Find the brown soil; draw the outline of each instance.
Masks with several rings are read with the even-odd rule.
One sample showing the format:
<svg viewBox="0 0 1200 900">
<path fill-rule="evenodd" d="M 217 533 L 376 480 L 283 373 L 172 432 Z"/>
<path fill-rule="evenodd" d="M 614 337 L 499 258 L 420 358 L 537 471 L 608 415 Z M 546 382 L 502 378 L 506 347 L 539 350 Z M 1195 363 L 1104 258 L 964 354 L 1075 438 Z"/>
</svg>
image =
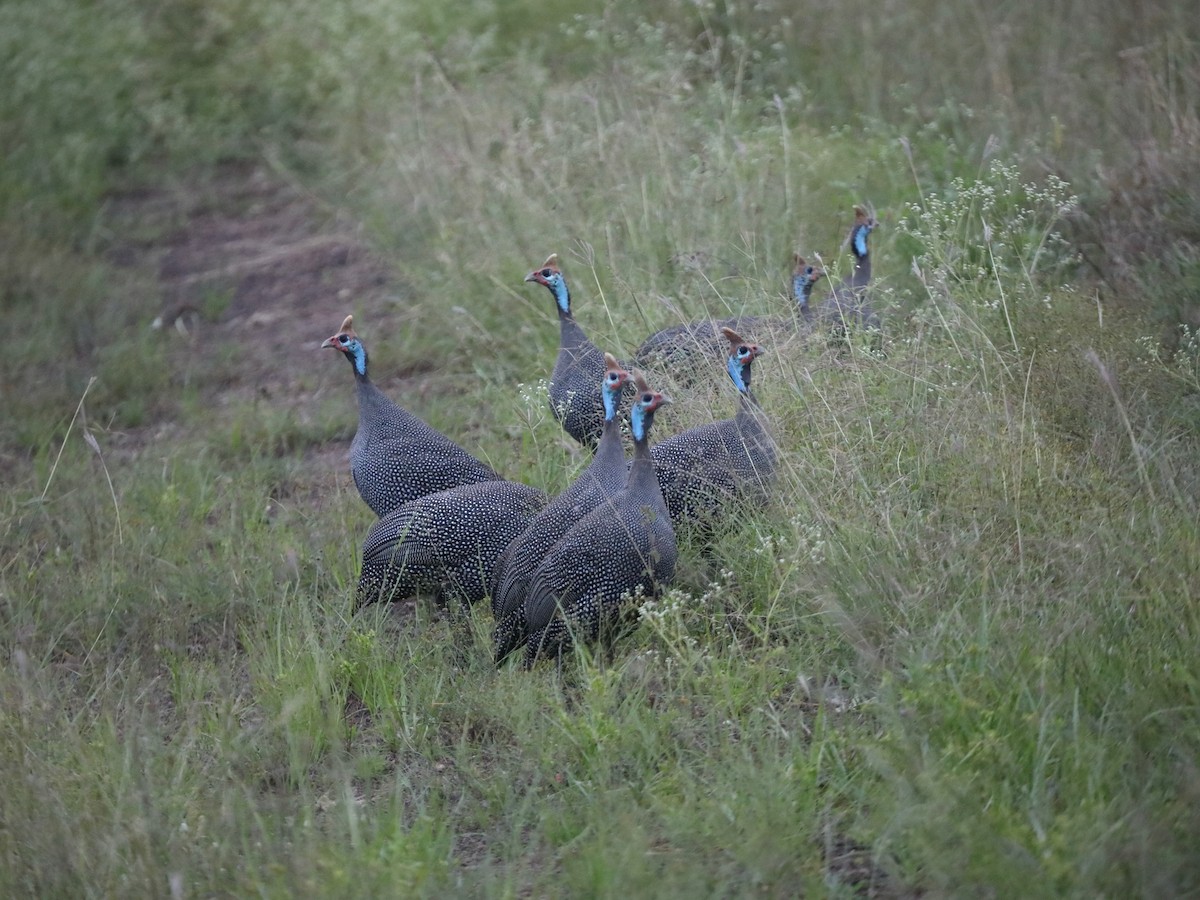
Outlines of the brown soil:
<svg viewBox="0 0 1200 900">
<path fill-rule="evenodd" d="M 322 339 L 332 334 L 353 306 L 378 308 L 390 285 L 386 266 L 368 251 L 351 223 L 322 208 L 314 199 L 258 166 L 228 165 L 198 184 L 133 192 L 115 197 L 110 204 L 112 224 L 119 236 L 108 255 L 117 264 L 155 271 L 162 292 L 162 313 L 155 327 L 174 329 L 186 338 L 191 352 L 202 356 L 234 346 L 239 349 L 236 382 L 227 388 L 251 388 L 261 394 L 290 397 L 296 386 L 310 381 L 316 360 L 315 353 Z"/>
</svg>

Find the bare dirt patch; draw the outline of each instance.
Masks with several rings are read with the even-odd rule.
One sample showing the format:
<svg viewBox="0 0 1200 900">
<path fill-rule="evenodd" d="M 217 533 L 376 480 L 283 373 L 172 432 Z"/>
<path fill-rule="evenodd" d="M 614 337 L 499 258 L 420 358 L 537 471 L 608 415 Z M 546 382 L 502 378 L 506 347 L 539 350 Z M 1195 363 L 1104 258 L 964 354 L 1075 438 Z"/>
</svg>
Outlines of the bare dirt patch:
<svg viewBox="0 0 1200 900">
<path fill-rule="evenodd" d="M 218 367 L 222 354 L 234 353 L 238 362 L 222 392 L 247 388 L 287 398 L 313 369 L 314 349 L 335 330 L 352 303 L 373 305 L 389 291 L 388 268 L 365 247 L 355 224 L 321 207 L 313 198 L 259 166 L 230 165 L 196 184 L 173 188 L 143 189 L 113 198 L 109 208 L 117 239 L 108 254 L 115 264 L 153 270 L 161 289 L 162 312 L 155 326 L 185 335 L 188 351 Z"/>
</svg>

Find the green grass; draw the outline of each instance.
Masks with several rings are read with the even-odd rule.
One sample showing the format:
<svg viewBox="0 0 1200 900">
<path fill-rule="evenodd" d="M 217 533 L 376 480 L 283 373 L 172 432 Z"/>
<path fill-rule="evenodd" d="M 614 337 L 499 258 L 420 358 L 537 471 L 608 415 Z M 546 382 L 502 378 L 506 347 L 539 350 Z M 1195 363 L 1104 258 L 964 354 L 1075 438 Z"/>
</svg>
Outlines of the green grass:
<svg viewBox="0 0 1200 900">
<path fill-rule="evenodd" d="M 1200 891 L 1200 374 L 1189 285 L 1196 27 L 1174 4 L 1134 21 L 1119 3 L 1010 11 L 847 5 L 786 17 L 776 6 L 663 4 L 653 24 L 632 3 L 474 6 L 464 20 L 424 4 L 57 2 L 0 10 L 0 301 L 14 326 L 0 369 L 0 892 L 5 896 L 275 895 L 1185 896 Z M 528 673 L 492 665 L 486 609 L 459 620 L 425 603 L 351 614 L 359 543 L 372 521 L 344 470 L 353 392 L 346 364 L 316 347 L 349 311 L 369 346 L 374 377 L 392 395 L 487 458 L 500 472 L 558 491 L 586 461 L 548 417 L 538 380 L 547 376 L 558 336 L 546 290 L 521 281 L 550 252 L 559 252 L 579 318 L 601 345 L 627 353 L 652 329 L 695 316 L 784 305 L 792 250 L 819 257 L 835 278 L 849 261 L 839 250 L 854 202 L 873 201 L 883 223 L 871 239 L 879 299 L 888 327 L 881 347 L 857 334 L 845 348 L 779 342 L 754 367 L 757 392 L 784 449 L 774 504 L 741 511 L 706 553 L 689 546 L 673 587 L 612 650 Z M 163 303 L 152 257 L 119 266 L 112 252 L 165 246 L 188 218 L 134 198 L 145 187 L 163 187 L 185 209 L 253 209 L 253 200 L 219 195 L 229 161 L 256 164 L 303 193 L 328 221 L 347 222 L 386 262 L 394 284 L 380 300 L 341 296 L 330 283 L 327 328 L 307 335 L 292 323 L 229 329 L 236 294 L 219 285 L 205 295 L 189 336 L 150 327 Z M 674 397 L 655 429 L 669 433 L 734 409 L 725 379 L 690 387 L 663 379 Z M 262 361 L 254 342 L 263 327 L 281 327 L 308 356 Z"/>
</svg>

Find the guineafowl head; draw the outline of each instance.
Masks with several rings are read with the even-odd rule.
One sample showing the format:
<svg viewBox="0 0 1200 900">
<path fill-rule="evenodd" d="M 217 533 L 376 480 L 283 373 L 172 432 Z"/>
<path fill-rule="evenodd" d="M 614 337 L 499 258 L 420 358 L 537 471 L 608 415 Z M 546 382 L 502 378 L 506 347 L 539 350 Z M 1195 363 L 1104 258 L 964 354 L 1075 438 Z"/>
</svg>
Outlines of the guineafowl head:
<svg viewBox="0 0 1200 900">
<path fill-rule="evenodd" d="M 751 377 L 751 363 L 766 351 L 761 346 L 746 341 L 732 329 L 727 327 L 722 327 L 721 332 L 730 341 L 730 351 L 727 361 L 727 371 L 740 393 L 745 393 L 749 390 Z"/>
<path fill-rule="evenodd" d="M 623 368 L 612 354 L 606 352 L 604 356 L 607 367 L 602 387 L 602 395 L 605 411 L 606 421 L 615 418 L 620 396 L 626 386 L 633 383 L 633 376 Z"/>
<path fill-rule="evenodd" d="M 816 282 L 825 275 L 824 269 L 807 262 L 799 253 L 795 253 L 793 257 L 794 264 L 793 275 L 793 296 L 802 308 L 807 307 L 809 297 Z"/>
<path fill-rule="evenodd" d="M 554 296 L 557 305 L 561 313 L 570 315 L 570 297 L 566 282 L 562 273 L 558 266 L 558 254 L 551 254 L 542 266 L 531 272 L 525 277 L 524 281 L 538 283 L 547 287 Z"/>
<path fill-rule="evenodd" d="M 353 330 L 352 315 L 347 315 L 338 333 L 327 339 L 322 343 L 321 348 L 333 348 L 343 352 L 350 361 L 357 375 L 366 377 L 367 371 L 367 354 L 365 348 Z"/>
<path fill-rule="evenodd" d="M 658 408 L 671 402 L 670 398 L 661 393 L 650 388 L 643 373 L 639 371 L 634 374 L 634 381 L 639 393 L 631 408 L 630 415 L 631 432 L 636 442 L 645 440 L 652 425 L 655 412 Z"/>
<path fill-rule="evenodd" d="M 855 255 L 860 258 L 866 256 L 868 252 L 867 238 L 877 225 L 873 207 L 865 208 L 861 206 L 854 206 L 855 220 L 848 239 Z"/>
</svg>

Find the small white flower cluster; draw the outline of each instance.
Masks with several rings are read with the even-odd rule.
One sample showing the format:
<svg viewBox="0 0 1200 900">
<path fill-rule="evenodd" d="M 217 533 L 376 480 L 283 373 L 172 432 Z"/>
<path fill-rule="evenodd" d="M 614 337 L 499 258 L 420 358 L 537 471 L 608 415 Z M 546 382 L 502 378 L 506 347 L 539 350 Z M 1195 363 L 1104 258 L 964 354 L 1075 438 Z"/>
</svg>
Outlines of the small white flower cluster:
<svg viewBox="0 0 1200 900">
<path fill-rule="evenodd" d="M 567 391 L 566 399 L 555 406 L 556 417 L 561 420 L 565 417 L 569 408 L 577 394 L 575 391 Z M 554 387 L 552 381 L 547 389 Z"/>
<path fill-rule="evenodd" d="M 1180 323 L 1178 339 L 1170 348 L 1166 347 L 1156 338 L 1149 336 L 1141 336 L 1137 342 L 1140 348 L 1139 359 L 1144 363 L 1158 368 L 1171 377 L 1179 380 L 1194 389 L 1200 390 L 1200 328 L 1194 328 Z"/>
<path fill-rule="evenodd" d="M 735 573 L 728 569 L 722 569 L 714 579 L 710 581 L 701 595 L 693 601 L 695 606 L 704 607 L 711 605 L 713 600 L 728 591 L 734 583 Z"/>
<path fill-rule="evenodd" d="M 521 405 L 529 412 L 543 409 L 550 385 L 549 381 L 543 378 L 531 383 L 522 383 L 518 385 L 518 395 Z"/>
<path fill-rule="evenodd" d="M 749 549 L 757 557 L 771 560 L 790 569 L 800 564 L 819 564 L 825 560 L 826 541 L 819 526 L 807 521 L 803 514 L 797 513 L 788 522 L 792 530 L 791 534 L 777 535 L 767 532 L 760 533 L 758 543 Z"/>
<path fill-rule="evenodd" d="M 638 608 L 638 615 L 641 620 L 653 623 L 662 623 L 669 619 L 673 619 L 689 605 L 695 601 L 680 589 L 670 589 L 657 598 L 646 599 Z"/>
<path fill-rule="evenodd" d="M 795 530 L 796 540 L 796 551 L 795 556 L 797 560 L 803 559 L 814 564 L 818 564 L 824 562 L 826 558 L 826 541 L 820 529 L 816 524 L 804 521 L 800 515 L 792 516 L 790 523 Z"/>
<path fill-rule="evenodd" d="M 645 649 L 633 652 L 629 657 L 630 663 L 643 662 L 655 662 L 661 655 L 659 650 L 655 648 L 645 648 Z"/>
<path fill-rule="evenodd" d="M 708 653 L 688 630 L 687 611 L 695 609 L 710 596 L 710 592 L 719 588 L 714 583 L 699 600 L 690 596 L 681 589 L 672 588 L 656 599 L 649 599 L 639 607 L 639 618 L 650 627 L 664 648 L 664 655 L 670 673 L 673 661 L 692 663 L 708 658 Z"/>
<path fill-rule="evenodd" d="M 760 534 L 757 545 L 751 548 L 753 553 L 757 556 L 776 556 L 777 544 L 776 538 L 770 533 L 764 532 Z"/>
<path fill-rule="evenodd" d="M 1036 273 L 1074 261 L 1075 253 L 1054 226 L 1079 205 L 1079 198 L 1070 192 L 1068 183 L 1051 174 L 1043 184 L 1021 181 L 1017 167 L 994 160 L 979 180 L 969 183 L 961 177 L 953 179 L 943 193 L 927 193 L 920 202 L 909 205 L 898 229 L 919 240 L 925 249 L 913 262 L 913 271 L 934 297 L 948 298 L 953 285 L 956 294 L 983 308 L 1000 309 L 1006 291 L 1049 306 L 1050 298 L 1032 283 Z"/>
</svg>

